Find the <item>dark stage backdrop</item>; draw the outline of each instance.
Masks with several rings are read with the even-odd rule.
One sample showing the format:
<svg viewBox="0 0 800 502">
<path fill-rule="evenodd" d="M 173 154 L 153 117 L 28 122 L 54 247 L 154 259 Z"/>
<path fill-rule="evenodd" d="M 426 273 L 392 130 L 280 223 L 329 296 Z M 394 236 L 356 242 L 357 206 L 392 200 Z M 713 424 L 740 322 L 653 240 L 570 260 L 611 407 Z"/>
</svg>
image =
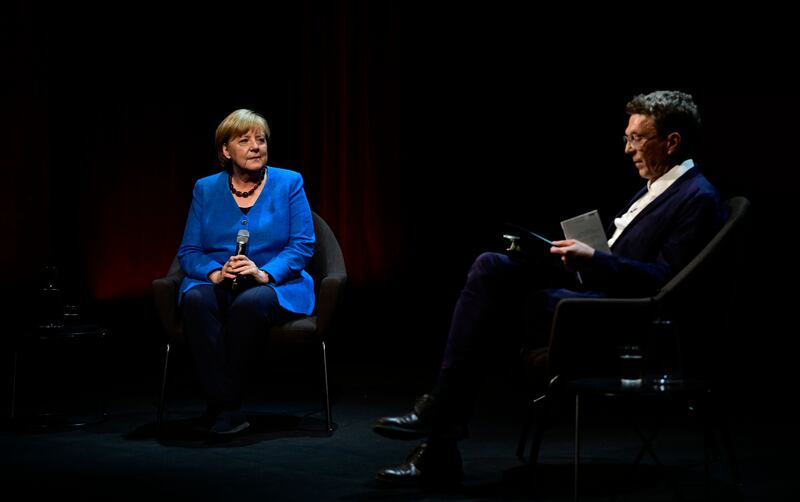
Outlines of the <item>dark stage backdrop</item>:
<svg viewBox="0 0 800 502">
<path fill-rule="evenodd" d="M 213 143 L 214 128 L 227 113 L 239 107 L 250 107 L 266 115 L 274 131 L 269 163 L 298 170 L 306 177 L 306 188 L 313 208 L 330 221 L 343 243 L 355 282 L 386 275 L 400 236 L 381 229 L 399 227 L 390 218 L 392 199 L 382 196 L 388 176 L 397 167 L 396 102 L 391 65 L 394 33 L 369 24 L 368 6 L 335 5 L 314 10 L 276 4 L 255 28 L 242 13 L 240 31 L 206 24 L 208 33 L 198 33 L 172 11 L 167 19 L 135 11 L 127 13 L 142 22 L 112 23 L 67 10 L 61 13 L 21 6 L 11 22 L 14 64 L 3 108 L 10 107 L 9 120 L 3 120 L 4 136 L 11 136 L 8 165 L 13 181 L 3 185 L 13 235 L 27 236 L 3 250 L 12 260 L 33 252 L 32 264 L 53 261 L 98 300 L 147 295 L 151 278 L 164 273 L 178 248 L 194 180 L 218 170 Z M 14 268 L 15 279 L 30 275 L 31 270 Z"/>
<path fill-rule="evenodd" d="M 503 4 L 480 10 L 404 2 L 340 2 L 264 2 L 240 8 L 229 3 L 169 8 L 133 3 L 109 9 L 37 6 L 18 1 L 2 18 L 2 107 L 1 260 L 5 283 L 25 285 L 6 307 L 12 312 L 35 302 L 24 290 L 34 285 L 44 263 L 57 264 L 71 294 L 85 303 L 148 298 L 151 281 L 166 272 L 180 241 L 194 180 L 218 171 L 212 137 L 217 123 L 232 110 L 245 106 L 264 113 L 273 129 L 269 163 L 302 172 L 312 208 L 328 221 L 341 242 L 349 270 L 353 316 L 384 317 L 395 321 L 386 333 L 405 336 L 411 346 L 428 335 L 416 331 L 414 319 L 433 317 L 431 347 L 439 347 L 449 315 L 469 263 L 482 249 L 500 249 L 500 225 L 507 220 L 527 224 L 556 237 L 560 219 L 597 207 L 608 220 L 641 184 L 623 150 L 624 104 L 633 94 L 660 88 L 680 88 L 694 94 L 705 117 L 708 142 L 699 160 L 726 196 L 743 193 L 754 201 L 758 231 L 747 288 L 770 295 L 754 294 L 743 303 L 755 314 L 740 334 L 746 344 L 764 328 L 760 312 L 770 310 L 765 331 L 775 330 L 791 305 L 784 288 L 798 279 L 783 241 L 797 224 L 783 225 L 798 194 L 798 166 L 793 146 L 798 136 L 798 95 L 777 49 L 761 50 L 739 32 L 710 33 L 711 23 L 701 18 L 680 23 L 691 36 L 655 40 L 632 35 L 630 26 L 598 26 L 591 18 L 565 18 Z M 761 39 L 760 43 L 783 47 L 783 40 Z M 381 331 L 362 338 L 382 340 Z"/>
</svg>

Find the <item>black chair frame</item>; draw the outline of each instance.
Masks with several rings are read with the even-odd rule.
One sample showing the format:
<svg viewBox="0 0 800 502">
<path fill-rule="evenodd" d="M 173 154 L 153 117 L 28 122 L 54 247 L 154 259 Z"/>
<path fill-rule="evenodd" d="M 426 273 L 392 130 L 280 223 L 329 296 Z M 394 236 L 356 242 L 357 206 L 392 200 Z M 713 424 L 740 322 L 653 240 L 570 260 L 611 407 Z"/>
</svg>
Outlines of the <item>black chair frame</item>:
<svg viewBox="0 0 800 502">
<path fill-rule="evenodd" d="M 586 332 L 601 333 L 618 332 L 621 338 L 637 337 L 641 341 L 654 324 L 668 322 L 679 328 L 683 364 L 691 383 L 693 403 L 704 405 L 705 448 L 706 473 L 710 459 L 709 450 L 715 450 L 711 430 L 713 424 L 719 425 L 732 477 L 738 490 L 742 484 L 724 414 L 720 412 L 713 374 L 700 375 L 691 372 L 702 366 L 708 354 L 708 342 L 689 343 L 703 336 L 691 337 L 684 333 L 700 334 L 720 331 L 719 324 L 725 321 L 724 316 L 704 315 L 698 311 L 699 305 L 706 309 L 708 301 L 715 301 L 715 312 L 723 312 L 732 305 L 736 294 L 733 276 L 741 265 L 745 237 L 750 218 L 750 202 L 746 197 L 736 196 L 725 201 L 729 214 L 728 219 L 717 234 L 692 261 L 653 296 L 637 298 L 564 298 L 558 303 L 552 320 L 549 347 L 528 354 L 548 383 L 543 391 L 535 393 L 528 405 L 516 452 L 518 458 L 523 462 L 530 435 L 530 452 L 527 460 L 533 468 L 537 464 L 543 433 L 554 423 L 558 411 L 574 397 L 574 500 L 579 498 L 578 472 L 580 463 L 580 402 L 584 395 L 601 395 L 581 383 L 582 379 L 609 375 L 607 367 L 600 367 L 599 361 L 616 360 L 615 347 L 600 335 L 591 340 L 579 335 Z M 657 428 L 647 435 L 637 428 L 643 446 L 633 463 L 638 464 L 646 453 L 659 464 L 651 443 L 658 432 Z"/>
</svg>

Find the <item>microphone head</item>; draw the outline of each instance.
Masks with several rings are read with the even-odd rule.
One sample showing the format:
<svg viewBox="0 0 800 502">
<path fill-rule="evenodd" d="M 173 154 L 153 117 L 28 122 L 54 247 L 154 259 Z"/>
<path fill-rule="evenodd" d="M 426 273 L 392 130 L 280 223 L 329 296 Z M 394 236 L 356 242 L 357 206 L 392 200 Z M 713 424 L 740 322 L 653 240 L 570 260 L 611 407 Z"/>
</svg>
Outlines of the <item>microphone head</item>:
<svg viewBox="0 0 800 502">
<path fill-rule="evenodd" d="M 247 244 L 247 243 L 249 239 L 249 231 L 245 229 L 242 229 L 238 231 L 236 239 L 237 244 L 244 245 L 242 244 Z"/>
</svg>

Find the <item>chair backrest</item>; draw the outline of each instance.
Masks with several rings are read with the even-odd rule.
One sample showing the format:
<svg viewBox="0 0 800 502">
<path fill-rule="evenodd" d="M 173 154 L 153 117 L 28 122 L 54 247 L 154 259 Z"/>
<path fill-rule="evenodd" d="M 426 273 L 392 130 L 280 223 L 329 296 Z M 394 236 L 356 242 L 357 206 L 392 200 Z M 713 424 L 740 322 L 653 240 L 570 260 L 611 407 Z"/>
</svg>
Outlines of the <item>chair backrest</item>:
<svg viewBox="0 0 800 502">
<path fill-rule="evenodd" d="M 725 224 L 704 248 L 655 295 L 653 299 L 665 316 L 679 315 L 678 311 L 697 304 L 698 299 L 709 299 L 720 300 L 723 296 L 727 301 L 735 288 L 722 287 L 724 283 L 734 287 L 738 283 L 735 280 L 737 269 L 736 265 L 741 261 L 741 254 L 744 247 L 743 242 L 749 222 L 750 210 L 750 201 L 741 195 L 724 201 L 729 215 Z"/>
<path fill-rule="evenodd" d="M 335 276 L 346 277 L 346 269 L 342 251 L 340 246 L 335 236 L 327 222 L 315 212 L 312 212 L 316 238 L 314 255 L 306 270 L 311 275 L 314 280 L 315 288 L 315 295 L 319 300 L 321 278 L 328 276 Z M 315 306 L 315 314 L 319 305 Z"/>
<path fill-rule="evenodd" d="M 728 218 L 723 226 L 704 248 L 654 296 L 637 298 L 572 298 L 561 300 L 557 306 L 551 332 L 547 372 L 548 376 L 563 375 L 570 379 L 573 375 L 588 374 L 610 369 L 607 362 L 616 359 L 616 346 L 629 339 L 633 343 L 645 343 L 656 319 L 669 320 L 679 332 L 684 365 L 688 371 L 698 374 L 701 367 L 708 366 L 703 373 L 716 371 L 707 364 L 709 351 L 719 346 L 727 328 L 724 324 L 732 317 L 726 310 L 730 310 L 736 299 L 741 260 L 750 214 L 750 202 L 744 197 L 738 196 L 727 199 Z"/>
<path fill-rule="evenodd" d="M 746 249 L 750 223 L 750 201 L 742 195 L 726 200 L 728 219 L 712 240 L 702 249 L 698 255 L 664 286 L 654 298 L 655 315 L 672 321 L 680 341 L 681 362 L 685 373 L 710 379 L 728 372 L 724 354 L 729 351 L 731 338 L 730 334 L 745 306 L 741 304 L 742 287 L 747 285 L 744 255 Z"/>
</svg>

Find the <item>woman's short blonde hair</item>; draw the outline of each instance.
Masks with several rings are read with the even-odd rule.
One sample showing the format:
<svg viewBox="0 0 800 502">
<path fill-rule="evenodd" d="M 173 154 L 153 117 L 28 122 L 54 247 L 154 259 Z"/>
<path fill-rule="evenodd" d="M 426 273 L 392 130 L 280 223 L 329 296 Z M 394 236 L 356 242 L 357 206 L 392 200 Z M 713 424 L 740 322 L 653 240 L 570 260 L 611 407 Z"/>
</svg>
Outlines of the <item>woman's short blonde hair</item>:
<svg viewBox="0 0 800 502">
<path fill-rule="evenodd" d="M 222 166 L 226 169 L 230 170 L 231 166 L 231 160 L 225 157 L 223 151 L 223 146 L 227 144 L 230 139 L 246 134 L 251 130 L 262 131 L 268 141 L 270 137 L 270 129 L 265 118 L 256 112 L 246 109 L 238 109 L 229 114 L 218 126 L 215 135 L 215 141 L 218 157 Z"/>
</svg>

